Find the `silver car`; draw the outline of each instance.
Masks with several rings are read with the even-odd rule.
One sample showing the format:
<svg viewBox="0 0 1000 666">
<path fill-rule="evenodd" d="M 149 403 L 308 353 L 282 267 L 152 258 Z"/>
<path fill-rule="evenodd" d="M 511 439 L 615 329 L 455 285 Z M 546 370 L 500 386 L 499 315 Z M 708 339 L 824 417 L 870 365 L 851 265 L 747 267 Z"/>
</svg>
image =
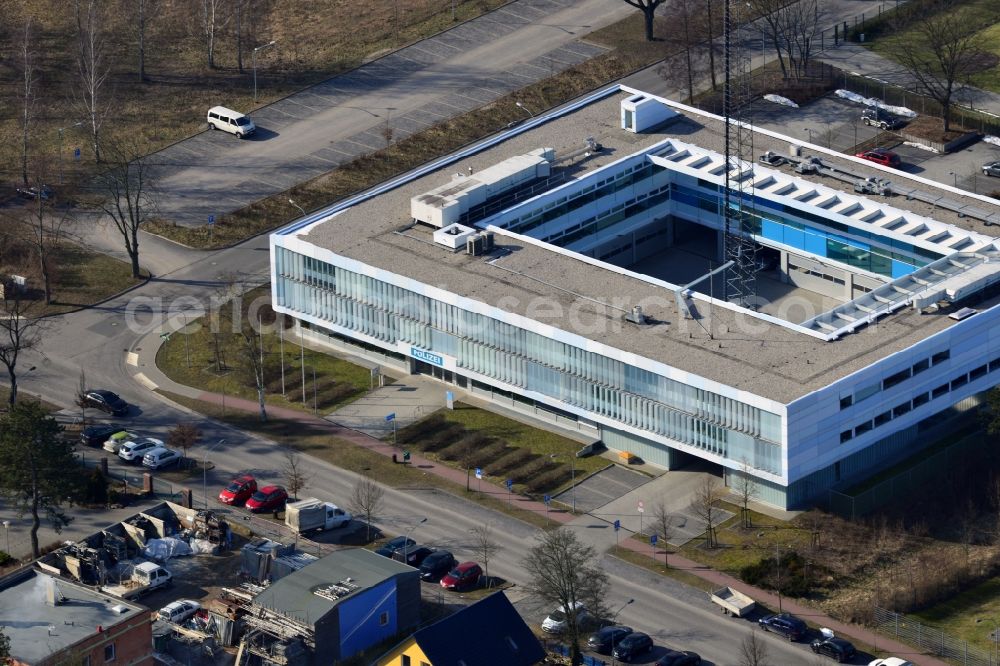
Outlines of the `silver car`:
<svg viewBox="0 0 1000 666">
<path fill-rule="evenodd" d="M 984 164 L 982 167 L 983 174 L 987 176 L 991 176 L 1000 177 L 1000 161 L 994 161 Z"/>
<path fill-rule="evenodd" d="M 165 447 L 158 447 L 147 452 L 142 459 L 142 464 L 146 467 L 152 469 L 159 469 L 179 463 L 182 457 L 179 452 Z"/>
</svg>

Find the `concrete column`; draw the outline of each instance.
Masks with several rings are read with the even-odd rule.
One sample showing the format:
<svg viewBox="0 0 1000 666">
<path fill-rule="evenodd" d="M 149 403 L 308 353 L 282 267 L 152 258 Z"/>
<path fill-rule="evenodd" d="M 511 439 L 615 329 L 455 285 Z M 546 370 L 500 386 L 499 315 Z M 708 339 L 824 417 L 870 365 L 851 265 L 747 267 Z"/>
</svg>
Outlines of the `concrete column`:
<svg viewBox="0 0 1000 666">
<path fill-rule="evenodd" d="M 665 235 L 664 247 L 671 247 L 675 245 L 676 223 L 674 216 L 668 216 L 665 221 L 667 232 Z"/>
<path fill-rule="evenodd" d="M 108 477 L 108 460 L 105 456 L 100 459 L 100 469 L 103 476 Z"/>
<path fill-rule="evenodd" d="M 723 264 L 726 260 L 725 237 L 724 230 L 717 230 L 717 252 L 716 261 Z"/>
<path fill-rule="evenodd" d="M 182 488 L 180 492 L 180 504 L 186 508 L 190 509 L 193 508 L 193 502 L 192 493 L 191 489 L 187 488 Z"/>
<path fill-rule="evenodd" d="M 790 281 L 788 276 L 789 270 L 789 253 L 785 251 L 780 251 L 780 278 L 782 283 L 789 283 Z"/>
<path fill-rule="evenodd" d="M 845 271 L 844 274 L 845 287 L 845 291 L 844 298 L 848 301 L 852 300 L 853 296 L 853 292 L 854 274 L 849 271 Z"/>
<path fill-rule="evenodd" d="M 143 474 L 143 492 L 146 494 L 153 494 L 153 477 L 151 473 L 147 472 Z"/>
</svg>

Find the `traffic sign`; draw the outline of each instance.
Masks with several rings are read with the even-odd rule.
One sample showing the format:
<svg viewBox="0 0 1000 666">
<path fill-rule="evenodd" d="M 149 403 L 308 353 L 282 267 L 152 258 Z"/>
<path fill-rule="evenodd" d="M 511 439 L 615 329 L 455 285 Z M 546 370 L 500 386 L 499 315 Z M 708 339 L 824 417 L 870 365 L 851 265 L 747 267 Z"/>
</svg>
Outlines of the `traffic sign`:
<svg viewBox="0 0 1000 666">
<path fill-rule="evenodd" d="M 483 476 L 483 474 L 482 469 L 477 467 L 475 470 L 475 475 L 477 479 L 481 480 Z"/>
<path fill-rule="evenodd" d="M 614 531 L 617 532 L 619 531 L 621 527 L 620 520 L 615 519 L 617 520 L 615 520 L 613 525 L 614 527 Z"/>
<path fill-rule="evenodd" d="M 168 332 L 164 332 L 166 333 L 161 333 L 160 336 L 161 340 L 165 341 L 169 341 L 169 339 L 171 334 Z"/>
<path fill-rule="evenodd" d="M 513 483 L 512 479 L 507 479 L 505 483 L 506 486 L 509 492 L 512 488 Z"/>
<path fill-rule="evenodd" d="M 547 506 L 550 505 L 551 501 L 551 496 L 549 495 L 544 495 L 543 501 Z"/>
<path fill-rule="evenodd" d="M 81 157 L 81 149 L 78 147 L 74 149 L 74 159 L 79 160 Z"/>
<path fill-rule="evenodd" d="M 652 534 L 650 537 L 650 543 L 652 546 L 656 546 L 658 538 L 656 534 Z"/>
<path fill-rule="evenodd" d="M 644 512 L 644 503 L 642 500 L 638 500 L 637 510 L 640 514 Z"/>
<path fill-rule="evenodd" d="M 210 225 L 214 225 L 215 223 L 215 215 L 211 214 L 209 214 L 207 220 L 208 218 L 208 224 Z"/>
<path fill-rule="evenodd" d="M 395 420 L 396 415 L 394 414 L 396 413 L 391 413 L 385 416 L 385 421 L 388 422 Z"/>
</svg>

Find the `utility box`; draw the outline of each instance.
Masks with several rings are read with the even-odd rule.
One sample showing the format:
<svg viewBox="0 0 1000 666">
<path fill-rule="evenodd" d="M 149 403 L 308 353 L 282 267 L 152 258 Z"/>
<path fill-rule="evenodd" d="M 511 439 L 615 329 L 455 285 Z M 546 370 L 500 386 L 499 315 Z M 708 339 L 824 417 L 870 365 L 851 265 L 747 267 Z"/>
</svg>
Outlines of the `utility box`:
<svg viewBox="0 0 1000 666">
<path fill-rule="evenodd" d="M 640 133 L 677 118 L 679 114 L 660 100 L 641 94 L 636 94 L 621 101 L 621 126 L 624 130 L 635 133 Z"/>
</svg>

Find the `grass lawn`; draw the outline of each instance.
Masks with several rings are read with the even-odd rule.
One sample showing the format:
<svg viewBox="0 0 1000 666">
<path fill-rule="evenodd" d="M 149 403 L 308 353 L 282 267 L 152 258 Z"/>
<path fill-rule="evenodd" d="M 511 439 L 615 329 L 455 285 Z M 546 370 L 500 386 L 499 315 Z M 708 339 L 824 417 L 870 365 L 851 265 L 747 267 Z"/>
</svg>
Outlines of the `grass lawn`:
<svg viewBox="0 0 1000 666">
<path fill-rule="evenodd" d="M 993 0 L 969 0 L 955 7 L 948 6 L 947 11 L 957 13 L 964 24 L 985 27 L 978 35 L 982 38 L 987 56 L 984 60 L 984 66 L 982 70 L 972 75 L 969 83 L 976 87 L 995 92 L 1000 92 L 1000 6 Z M 903 30 L 887 30 L 886 34 L 864 44 L 874 52 L 892 60 L 894 45 L 898 43 L 921 44 L 925 40 L 915 28 Z"/>
<path fill-rule="evenodd" d="M 293 425 L 286 421 L 274 418 L 265 423 L 260 422 L 255 414 L 227 410 L 224 415 L 220 406 L 192 399 L 165 391 L 158 391 L 169 399 L 204 415 L 237 428 L 268 438 L 282 445 L 291 447 L 338 467 L 369 476 L 391 487 L 402 488 L 413 486 L 425 487 L 430 486 L 458 495 L 542 528 L 551 527 L 553 523 L 542 514 L 520 509 L 516 505 L 510 505 L 503 496 L 495 498 L 483 493 L 466 492 L 465 488 L 408 465 L 394 464 L 390 459 L 331 435 L 322 427 L 313 428 L 297 422 Z M 198 458 L 199 452 L 197 446 L 190 451 L 191 457 Z"/>
<path fill-rule="evenodd" d="M 989 636 L 1000 623 L 1000 578 L 992 578 L 977 586 L 958 594 L 949 600 L 913 614 L 917 618 L 954 636 L 989 651 L 994 645 Z"/>
<path fill-rule="evenodd" d="M 57 269 L 54 276 L 53 301 L 44 311 L 48 314 L 52 314 L 71 311 L 83 306 L 91 305 L 141 282 L 132 278 L 130 265 L 117 259 L 70 244 L 62 244 L 56 252 L 53 264 Z"/>
<path fill-rule="evenodd" d="M 583 446 L 578 442 L 562 436 L 465 403 L 457 402 L 454 410 L 443 409 L 399 431 L 397 440 L 405 445 L 420 450 L 423 456 L 461 470 L 481 468 L 485 480 L 501 485 L 509 478 L 514 482 L 513 491 L 535 495 L 546 494 L 553 495 L 570 486 L 575 475 L 577 479 L 608 466 L 609 462 L 599 457 L 576 458 L 575 453 Z"/>
<path fill-rule="evenodd" d="M 710 593 L 714 586 L 709 582 L 692 573 L 672 566 L 666 568 L 661 555 L 655 561 L 646 555 L 638 553 L 620 546 L 614 546 L 607 552 L 615 557 L 648 570 L 652 572 L 672 578 L 690 586 Z"/>
<path fill-rule="evenodd" d="M 301 352 L 290 330 L 285 330 L 283 344 L 277 333 L 263 334 L 266 402 L 271 405 L 312 412 L 315 400 L 318 411 L 326 413 L 361 396 L 370 388 L 370 370 L 326 354 L 305 349 L 305 399 L 303 403 Z M 216 335 L 212 333 L 209 318 L 190 321 L 185 328 L 175 333 L 161 347 L 156 357 L 157 366 L 174 381 L 207 391 L 253 400 L 257 400 L 257 391 L 248 362 L 246 343 L 237 333 L 219 334 L 219 363 L 216 354 Z M 269 288 L 265 286 L 250 291 L 243 296 L 244 317 L 249 306 L 256 300 L 269 301 Z M 273 315 L 268 307 L 263 323 L 273 322 Z M 219 331 L 231 331 L 231 326 L 222 319 Z M 285 395 L 282 395 L 282 363 L 284 367 Z"/>
</svg>

